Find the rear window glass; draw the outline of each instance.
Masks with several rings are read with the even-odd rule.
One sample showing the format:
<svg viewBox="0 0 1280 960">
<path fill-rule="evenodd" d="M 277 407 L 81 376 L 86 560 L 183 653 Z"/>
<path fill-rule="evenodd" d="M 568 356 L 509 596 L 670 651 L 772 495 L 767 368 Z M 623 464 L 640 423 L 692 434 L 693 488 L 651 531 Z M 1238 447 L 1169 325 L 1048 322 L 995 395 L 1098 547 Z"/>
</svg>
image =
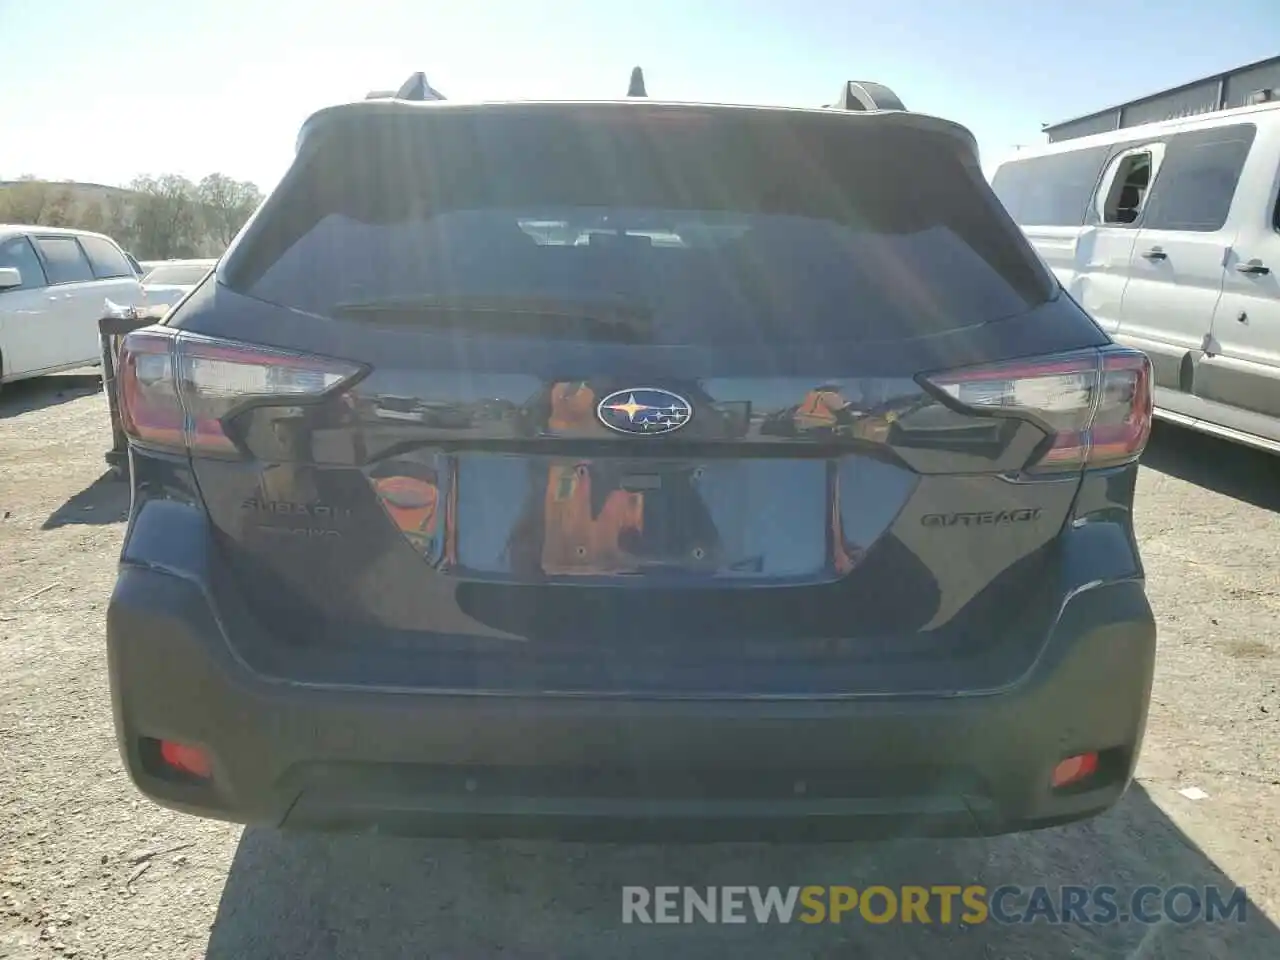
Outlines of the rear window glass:
<svg viewBox="0 0 1280 960">
<path fill-rule="evenodd" d="M 1081 226 L 1108 154 L 1108 147 L 1096 147 L 1041 157 L 1008 161 L 997 170 L 992 180 L 992 188 L 1015 222 L 1024 226 Z"/>
<path fill-rule="evenodd" d="M 892 339 L 926 334 L 1019 314 L 1051 294 L 1046 274 L 999 212 L 984 183 L 939 136 L 836 118 L 742 112 L 728 118 L 698 111 L 655 113 L 616 109 L 611 113 L 479 115 L 461 112 L 424 118 L 375 117 L 323 130 L 227 265 L 227 282 L 254 297 L 326 316 L 346 305 L 445 297 L 524 297 L 557 303 L 620 300 L 645 310 L 652 342 L 694 343 L 811 338 Z"/>
</svg>

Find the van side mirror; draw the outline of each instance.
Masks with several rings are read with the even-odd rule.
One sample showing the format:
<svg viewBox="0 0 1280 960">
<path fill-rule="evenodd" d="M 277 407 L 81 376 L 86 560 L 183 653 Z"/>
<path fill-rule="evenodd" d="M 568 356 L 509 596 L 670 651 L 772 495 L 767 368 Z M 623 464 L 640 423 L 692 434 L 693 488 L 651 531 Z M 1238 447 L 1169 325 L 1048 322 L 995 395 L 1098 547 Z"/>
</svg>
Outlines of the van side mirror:
<svg viewBox="0 0 1280 960">
<path fill-rule="evenodd" d="M 23 282 L 20 269 L 12 267 L 0 267 L 0 291 L 21 287 Z"/>
</svg>

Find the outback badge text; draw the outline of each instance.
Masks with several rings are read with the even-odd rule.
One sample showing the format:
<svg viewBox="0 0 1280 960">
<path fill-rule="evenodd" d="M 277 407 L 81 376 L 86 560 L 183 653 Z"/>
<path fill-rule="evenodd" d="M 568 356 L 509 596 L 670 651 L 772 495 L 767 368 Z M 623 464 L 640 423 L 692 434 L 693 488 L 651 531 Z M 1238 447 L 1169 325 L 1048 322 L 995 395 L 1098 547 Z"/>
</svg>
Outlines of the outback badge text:
<svg viewBox="0 0 1280 960">
<path fill-rule="evenodd" d="M 962 527 L 1000 525 L 1018 523 L 1033 522 L 1038 519 L 1043 511 L 1039 508 L 1023 508 L 1011 510 L 972 512 L 938 513 L 922 515 L 921 524 L 928 527 Z"/>
</svg>

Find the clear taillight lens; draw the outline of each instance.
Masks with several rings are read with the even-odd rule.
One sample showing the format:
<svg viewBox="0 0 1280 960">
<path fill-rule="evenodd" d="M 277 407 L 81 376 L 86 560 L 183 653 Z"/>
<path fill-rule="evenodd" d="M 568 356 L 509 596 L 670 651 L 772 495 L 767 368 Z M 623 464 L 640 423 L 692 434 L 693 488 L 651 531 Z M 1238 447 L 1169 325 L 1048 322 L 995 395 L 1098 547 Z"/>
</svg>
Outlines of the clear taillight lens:
<svg viewBox="0 0 1280 960">
<path fill-rule="evenodd" d="M 1103 354 L 1102 382 L 1099 401 L 1090 430 L 1091 442 L 1089 463 L 1099 465 L 1128 462 L 1140 456 L 1150 436 L 1153 412 L 1152 369 L 1148 357 L 1138 351 L 1119 350 Z"/>
<path fill-rule="evenodd" d="M 197 336 L 158 326 L 131 332 L 122 343 L 119 367 L 119 393 L 122 425 L 127 435 L 143 444 L 186 448 L 193 452 L 233 454 L 237 448 L 225 430 L 225 419 L 253 401 L 314 400 L 352 380 L 361 371 L 357 364 L 281 351 L 260 346 Z"/>
<path fill-rule="evenodd" d="M 1030 416 L 1050 431 L 1052 441 L 1029 469 L 1048 471 L 1107 466 L 1131 461 L 1139 457 L 1149 437 L 1152 417 L 1151 367 L 1146 355 L 1126 348 L 1110 347 L 1105 350 L 981 366 L 929 376 L 927 381 L 968 409 Z"/>
</svg>

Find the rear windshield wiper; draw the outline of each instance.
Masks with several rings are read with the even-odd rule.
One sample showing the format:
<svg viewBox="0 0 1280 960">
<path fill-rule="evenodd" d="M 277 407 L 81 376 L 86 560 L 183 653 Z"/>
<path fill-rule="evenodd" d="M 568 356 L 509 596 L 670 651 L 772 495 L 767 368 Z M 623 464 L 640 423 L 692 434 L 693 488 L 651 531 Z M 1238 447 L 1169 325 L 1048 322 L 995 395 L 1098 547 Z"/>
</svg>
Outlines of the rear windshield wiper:
<svg viewBox="0 0 1280 960">
<path fill-rule="evenodd" d="M 347 302 L 335 305 L 330 312 L 338 317 L 401 326 L 417 326 L 502 335 L 615 341 L 639 343 L 649 341 L 653 311 L 646 305 L 621 299 L 571 299 L 489 296 L 426 296 Z"/>
</svg>

